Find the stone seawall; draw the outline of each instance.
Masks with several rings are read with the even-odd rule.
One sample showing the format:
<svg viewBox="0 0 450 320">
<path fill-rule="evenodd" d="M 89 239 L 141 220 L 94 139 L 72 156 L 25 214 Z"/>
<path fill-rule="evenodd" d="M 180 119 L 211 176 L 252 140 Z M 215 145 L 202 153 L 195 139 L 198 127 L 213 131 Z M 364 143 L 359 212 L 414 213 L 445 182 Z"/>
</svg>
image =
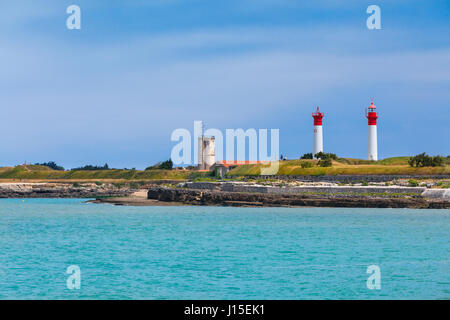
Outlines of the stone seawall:
<svg viewBox="0 0 450 320">
<path fill-rule="evenodd" d="M 318 207 L 347 207 L 370 208 L 450 208 L 450 202 L 439 199 L 426 199 L 420 196 L 392 197 L 363 196 L 353 195 L 336 195 L 330 194 L 326 195 L 302 194 L 285 194 L 263 193 L 234 192 L 220 191 L 215 190 L 178 188 L 174 189 L 164 188 L 151 188 L 148 192 L 148 199 L 151 199 L 168 202 L 175 202 L 194 205 L 246 206 L 287 207 L 305 206 Z"/>
<path fill-rule="evenodd" d="M 266 175 L 257 176 L 258 179 L 267 179 L 288 180 L 292 180 L 306 182 L 334 182 L 341 183 L 374 182 L 387 182 L 396 180 L 401 179 L 444 179 L 450 179 L 450 175 L 446 174 L 444 175 L 322 175 L 312 176 L 288 175 L 264 176 Z"/>
<path fill-rule="evenodd" d="M 427 189 L 429 190 L 425 190 L 421 195 L 423 197 L 437 199 L 445 199 L 449 201 L 450 201 L 450 189 Z"/>
<path fill-rule="evenodd" d="M 329 194 L 350 193 L 359 194 L 376 193 L 399 194 L 413 194 L 420 195 L 427 189 L 423 187 L 410 187 L 388 186 L 312 186 L 284 187 L 272 186 L 254 185 L 236 182 L 188 182 L 182 186 L 184 186 L 189 189 L 208 190 L 231 192 L 246 192 L 253 193 L 276 194 L 292 194 L 315 193 L 325 193 Z"/>
</svg>

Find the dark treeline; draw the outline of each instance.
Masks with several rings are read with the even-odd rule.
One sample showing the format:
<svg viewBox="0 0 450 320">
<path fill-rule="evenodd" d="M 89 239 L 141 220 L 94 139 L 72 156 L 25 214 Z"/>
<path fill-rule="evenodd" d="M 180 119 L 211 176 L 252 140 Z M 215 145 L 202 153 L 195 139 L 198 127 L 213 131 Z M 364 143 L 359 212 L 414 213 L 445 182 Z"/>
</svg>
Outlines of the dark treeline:
<svg viewBox="0 0 450 320">
<path fill-rule="evenodd" d="M 45 166 L 54 170 L 63 171 L 65 170 L 64 167 L 60 166 L 58 166 L 55 162 L 51 161 L 50 162 L 42 163 L 37 163 L 33 164 L 36 165 Z"/>
<path fill-rule="evenodd" d="M 152 170 L 159 169 L 172 170 L 173 168 L 173 163 L 171 159 L 168 160 L 161 163 L 158 163 L 152 166 L 147 167 L 145 170 Z"/>
<path fill-rule="evenodd" d="M 305 153 L 302 157 L 301 155 L 300 159 L 312 159 L 314 158 L 322 160 L 330 159 L 334 160 L 338 160 L 337 154 L 329 153 L 320 152 L 314 155 L 311 153 Z"/>
<path fill-rule="evenodd" d="M 80 171 L 85 170 L 85 171 L 108 170 L 112 170 L 115 168 L 110 168 L 108 164 L 106 162 L 103 166 L 91 165 L 87 165 L 70 169 L 70 170 L 75 171 Z M 171 170 L 173 169 L 173 163 L 171 159 L 164 161 L 156 164 L 145 169 L 146 170 L 158 169 Z M 54 170 L 63 171 L 65 171 L 65 168 L 56 164 L 53 160 L 48 162 L 42 163 L 35 163 L 34 165 L 44 166 Z M 123 168 L 123 170 L 137 170 L 134 168 L 130 169 L 126 168 Z"/>
<path fill-rule="evenodd" d="M 85 165 L 86 166 L 70 169 L 74 171 L 85 170 L 91 171 L 96 170 L 108 170 L 110 169 L 107 163 L 103 166 L 101 166 Z"/>
</svg>

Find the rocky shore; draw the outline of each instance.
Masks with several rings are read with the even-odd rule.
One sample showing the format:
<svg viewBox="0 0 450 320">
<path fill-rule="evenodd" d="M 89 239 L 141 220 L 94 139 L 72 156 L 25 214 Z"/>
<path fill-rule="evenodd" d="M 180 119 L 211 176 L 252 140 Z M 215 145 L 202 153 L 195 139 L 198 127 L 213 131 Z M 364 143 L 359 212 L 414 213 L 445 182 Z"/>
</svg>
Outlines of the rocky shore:
<svg viewBox="0 0 450 320">
<path fill-rule="evenodd" d="M 148 193 L 148 199 L 157 200 L 163 202 L 174 202 L 193 205 L 239 206 L 264 207 L 296 207 L 300 206 L 321 207 L 349 207 L 372 208 L 450 208 L 450 202 L 444 193 L 440 196 L 435 196 L 440 192 L 435 192 L 429 197 L 421 196 L 425 192 L 424 188 L 405 188 L 347 187 L 341 188 L 337 187 L 275 188 L 260 186 L 252 186 L 235 184 L 213 185 L 209 184 L 197 185 L 199 184 L 177 188 L 149 188 Z"/>
<path fill-rule="evenodd" d="M 130 195 L 135 191 L 126 186 L 118 187 L 109 183 L 98 184 L 94 183 L 85 183 L 81 184 L 77 183 L 38 183 L 14 182 L 12 183 L 0 183 L 0 198 L 88 198 L 111 197 L 126 197 Z"/>
<path fill-rule="evenodd" d="M 50 182 L 32 183 L 22 182 L 0 183 L 0 198 L 95 198 L 94 203 L 107 203 L 115 205 L 146 206 L 202 205 L 217 206 L 285 207 L 309 206 L 314 207 L 408 208 L 450 208 L 450 189 L 429 188 L 425 186 L 417 187 L 372 185 L 368 186 L 359 186 L 328 184 L 295 184 L 289 185 L 281 184 L 263 185 L 254 183 L 230 182 L 198 182 L 153 184 L 137 185 L 130 183 L 99 183 L 85 182 L 81 183 L 71 182 Z"/>
</svg>

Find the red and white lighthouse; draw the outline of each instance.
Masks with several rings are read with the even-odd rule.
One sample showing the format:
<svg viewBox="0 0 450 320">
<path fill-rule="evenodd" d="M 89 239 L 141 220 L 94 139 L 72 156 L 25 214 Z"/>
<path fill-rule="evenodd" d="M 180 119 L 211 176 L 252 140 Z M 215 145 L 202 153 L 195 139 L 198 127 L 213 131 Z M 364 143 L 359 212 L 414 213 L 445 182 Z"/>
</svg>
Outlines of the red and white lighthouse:
<svg viewBox="0 0 450 320">
<path fill-rule="evenodd" d="M 368 108 L 368 112 L 366 109 L 366 116 L 368 120 L 368 160 L 378 161 L 377 144 L 377 121 L 378 115 L 376 111 L 376 107 L 372 101 L 370 106 Z"/>
<path fill-rule="evenodd" d="M 323 152 L 323 143 L 322 122 L 322 118 L 324 117 L 324 113 L 319 112 L 319 107 L 317 107 L 317 109 L 315 113 L 311 113 L 314 119 L 314 137 L 313 152 L 313 156 L 314 158 L 316 154 L 320 152 Z"/>
</svg>

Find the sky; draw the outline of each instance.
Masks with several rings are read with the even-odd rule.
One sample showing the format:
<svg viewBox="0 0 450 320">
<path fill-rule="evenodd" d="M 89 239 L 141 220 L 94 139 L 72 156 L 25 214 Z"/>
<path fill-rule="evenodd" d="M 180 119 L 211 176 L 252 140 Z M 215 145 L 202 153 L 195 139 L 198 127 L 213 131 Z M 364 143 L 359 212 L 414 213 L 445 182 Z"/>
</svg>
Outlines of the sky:
<svg viewBox="0 0 450 320">
<path fill-rule="evenodd" d="M 169 139 L 176 128 L 185 128 L 192 132 L 195 120 L 203 120 L 207 128 L 228 129 L 280 129 L 280 153 L 293 160 L 313 149 L 313 112 L 318 105 L 324 114 L 324 151 L 343 157 L 367 158 L 367 121 L 363 112 L 373 97 L 379 113 L 378 132 L 378 158 L 413 155 L 422 153 L 450 155 L 449 115 L 450 98 L 450 1 L 393 0 L 389 1 L 329 0 L 133 0 L 126 1 L 103 0 L 17 0 L 0 2 L 0 9 L 0 166 L 52 161 L 69 168 L 90 164 L 141 169 L 169 158 L 175 143 Z M 81 7 L 81 30 L 68 30 L 66 8 L 73 3 Z M 378 5 L 381 10 L 381 30 L 369 30 L 366 25 L 368 5 Z"/>
</svg>

